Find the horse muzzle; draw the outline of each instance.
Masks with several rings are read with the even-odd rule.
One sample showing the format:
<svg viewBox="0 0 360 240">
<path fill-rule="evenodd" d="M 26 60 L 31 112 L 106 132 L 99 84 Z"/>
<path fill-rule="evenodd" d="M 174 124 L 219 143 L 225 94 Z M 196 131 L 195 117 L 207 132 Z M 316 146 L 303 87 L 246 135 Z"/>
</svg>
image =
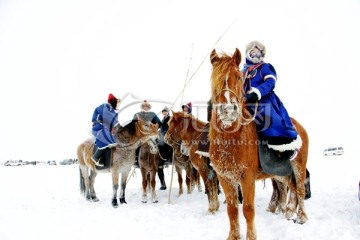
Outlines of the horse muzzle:
<svg viewBox="0 0 360 240">
<path fill-rule="evenodd" d="M 225 127 L 228 126 L 230 126 L 239 118 L 240 114 L 239 108 L 237 104 L 235 103 L 231 104 L 220 104 L 216 107 L 217 115 L 219 119 Z"/>
</svg>

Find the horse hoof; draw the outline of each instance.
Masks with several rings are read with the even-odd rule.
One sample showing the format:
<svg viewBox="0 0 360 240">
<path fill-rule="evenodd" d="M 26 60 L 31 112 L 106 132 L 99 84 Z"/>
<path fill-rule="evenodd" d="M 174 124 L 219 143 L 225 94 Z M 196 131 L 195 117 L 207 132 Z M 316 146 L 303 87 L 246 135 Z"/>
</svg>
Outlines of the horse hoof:
<svg viewBox="0 0 360 240">
<path fill-rule="evenodd" d="M 113 199 L 112 202 L 112 206 L 115 208 L 119 207 L 118 206 L 117 200 L 115 199 Z"/>
<path fill-rule="evenodd" d="M 94 202 L 98 202 L 99 200 L 96 196 L 95 197 L 91 197 L 91 201 Z"/>
<path fill-rule="evenodd" d="M 144 203 L 147 203 L 147 200 L 143 200 L 140 202 Z"/>
<path fill-rule="evenodd" d="M 158 200 L 154 200 L 153 203 L 158 203 Z"/>
<path fill-rule="evenodd" d="M 289 210 L 287 211 L 286 211 L 285 215 L 286 219 L 290 220 L 294 214 L 294 212 Z"/>
<path fill-rule="evenodd" d="M 126 198 L 120 198 L 119 200 L 121 204 L 125 204 L 123 203 L 127 204 L 126 200 L 124 199 Z"/>
</svg>

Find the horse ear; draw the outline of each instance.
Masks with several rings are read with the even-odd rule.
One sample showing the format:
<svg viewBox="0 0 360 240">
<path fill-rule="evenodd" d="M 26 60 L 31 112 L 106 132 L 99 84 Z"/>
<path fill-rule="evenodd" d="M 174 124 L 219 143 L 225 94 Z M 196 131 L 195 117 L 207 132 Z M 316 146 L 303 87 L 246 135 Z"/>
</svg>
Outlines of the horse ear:
<svg viewBox="0 0 360 240">
<path fill-rule="evenodd" d="M 215 49 L 213 49 L 210 55 L 210 61 L 213 66 L 219 59 L 218 55 Z"/>
<path fill-rule="evenodd" d="M 238 67 L 241 62 L 241 56 L 242 58 L 240 50 L 237 48 L 236 48 L 232 58 L 233 58 L 233 60 Z"/>
</svg>

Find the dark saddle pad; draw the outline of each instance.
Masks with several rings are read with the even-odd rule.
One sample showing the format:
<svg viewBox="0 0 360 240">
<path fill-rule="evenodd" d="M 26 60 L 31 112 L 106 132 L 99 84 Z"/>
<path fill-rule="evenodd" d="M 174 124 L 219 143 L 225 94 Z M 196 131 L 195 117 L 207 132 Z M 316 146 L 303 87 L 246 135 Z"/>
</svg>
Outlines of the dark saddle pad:
<svg viewBox="0 0 360 240">
<path fill-rule="evenodd" d="M 287 158 L 283 158 L 279 155 L 277 151 L 268 148 L 267 144 L 259 144 L 259 158 L 261 166 L 264 172 L 268 174 L 280 176 L 287 176 L 291 175 L 293 171 L 290 162 Z"/>
<path fill-rule="evenodd" d="M 104 166 L 96 166 L 95 164 L 96 169 L 99 170 L 109 169 L 111 167 L 112 153 L 112 149 L 108 148 L 106 148 L 101 157 L 100 162 L 104 164 Z M 95 145 L 93 152 L 94 153 L 96 152 L 97 146 Z"/>
</svg>

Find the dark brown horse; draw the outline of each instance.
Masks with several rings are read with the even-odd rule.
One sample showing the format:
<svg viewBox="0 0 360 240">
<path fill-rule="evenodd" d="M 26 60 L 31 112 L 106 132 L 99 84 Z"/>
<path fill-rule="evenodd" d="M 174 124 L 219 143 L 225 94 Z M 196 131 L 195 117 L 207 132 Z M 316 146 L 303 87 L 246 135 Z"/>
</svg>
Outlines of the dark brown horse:
<svg viewBox="0 0 360 240">
<path fill-rule="evenodd" d="M 182 141 L 189 152 L 190 160 L 195 168 L 200 174 L 205 186 L 205 190 L 208 196 L 209 205 L 208 212 L 213 213 L 217 211 L 220 207 L 218 196 L 218 182 L 216 174 L 210 166 L 208 158 L 205 157 L 196 153 L 198 149 L 199 144 L 201 136 L 203 131 L 205 131 L 206 123 L 199 120 L 195 118 L 190 114 L 186 114 L 182 112 L 173 112 L 173 116 L 171 118 L 169 122 L 169 128 L 164 138 L 166 143 L 171 144 L 173 141 L 178 143 Z"/>
<path fill-rule="evenodd" d="M 290 190 L 297 192 L 292 197 L 296 198 L 298 204 L 289 204 L 287 207 L 286 217 L 290 217 L 297 209 L 297 223 L 305 223 L 307 220 L 304 203 L 305 191 L 304 183 L 306 172 L 306 167 L 308 152 L 308 137 L 305 129 L 294 119 L 291 119 L 300 136 L 303 143 L 298 155 L 291 163 L 296 182 L 291 181 L 291 176 L 280 177 L 267 174 L 262 171 L 258 157 L 258 144 L 256 127 L 253 116 L 244 108 L 244 97 L 242 91 L 243 86 L 242 75 L 239 69 L 239 65 L 241 61 L 241 52 L 236 48 L 234 55 L 230 56 L 226 54 L 219 56 L 215 50 L 212 51 L 210 58 L 213 68 L 211 78 L 211 90 L 212 96 L 211 100 L 213 104 L 209 136 L 210 142 L 210 147 L 209 152 L 211 161 L 216 172 L 226 197 L 227 209 L 230 225 L 229 240 L 240 239 L 240 230 L 238 214 L 237 188 L 237 184 L 241 183 L 241 188 L 243 192 L 243 213 L 245 217 L 247 225 L 247 230 L 246 239 L 256 239 L 256 233 L 254 221 L 255 213 L 254 199 L 255 197 L 255 180 L 273 177 L 288 186 Z"/>
<path fill-rule="evenodd" d="M 194 167 L 191 161 L 189 156 L 183 154 L 181 150 L 181 143 L 179 142 L 170 142 L 172 143 L 167 143 L 172 146 L 173 152 L 173 165 L 175 165 L 175 168 L 178 176 L 179 190 L 179 196 L 183 194 L 183 182 L 182 171 L 185 170 L 185 180 L 187 188 L 187 193 L 190 194 L 197 185 L 198 190 L 202 192 L 201 187 L 200 179 L 199 175 L 197 171 Z"/>
<path fill-rule="evenodd" d="M 143 192 L 142 197 L 142 202 L 145 203 L 147 202 L 147 194 L 148 188 L 151 192 L 151 198 L 153 203 L 157 203 L 158 201 L 155 188 L 156 186 L 156 176 L 158 169 L 159 165 L 160 157 L 157 145 L 158 144 L 151 139 L 149 141 L 141 145 L 139 153 L 139 163 L 140 169 L 142 176 L 142 188 Z"/>
<path fill-rule="evenodd" d="M 112 204 L 114 207 L 118 207 L 117 196 L 119 185 L 119 177 L 121 172 L 121 183 L 120 198 L 119 196 L 120 203 L 126 203 L 125 196 L 125 192 L 128 175 L 129 175 L 131 168 L 135 161 L 135 151 L 138 146 L 152 138 L 158 138 L 157 125 L 133 121 L 123 127 L 118 124 L 115 130 L 116 141 L 119 145 L 115 149 L 113 147 L 111 167 L 103 170 L 97 170 L 95 165 L 91 158 L 95 146 L 93 138 L 85 141 L 78 146 L 77 153 L 80 171 L 80 190 L 87 200 L 94 201 L 94 202 L 99 201 L 94 190 L 94 184 L 97 173 L 107 173 L 112 172 L 113 192 Z"/>
</svg>

